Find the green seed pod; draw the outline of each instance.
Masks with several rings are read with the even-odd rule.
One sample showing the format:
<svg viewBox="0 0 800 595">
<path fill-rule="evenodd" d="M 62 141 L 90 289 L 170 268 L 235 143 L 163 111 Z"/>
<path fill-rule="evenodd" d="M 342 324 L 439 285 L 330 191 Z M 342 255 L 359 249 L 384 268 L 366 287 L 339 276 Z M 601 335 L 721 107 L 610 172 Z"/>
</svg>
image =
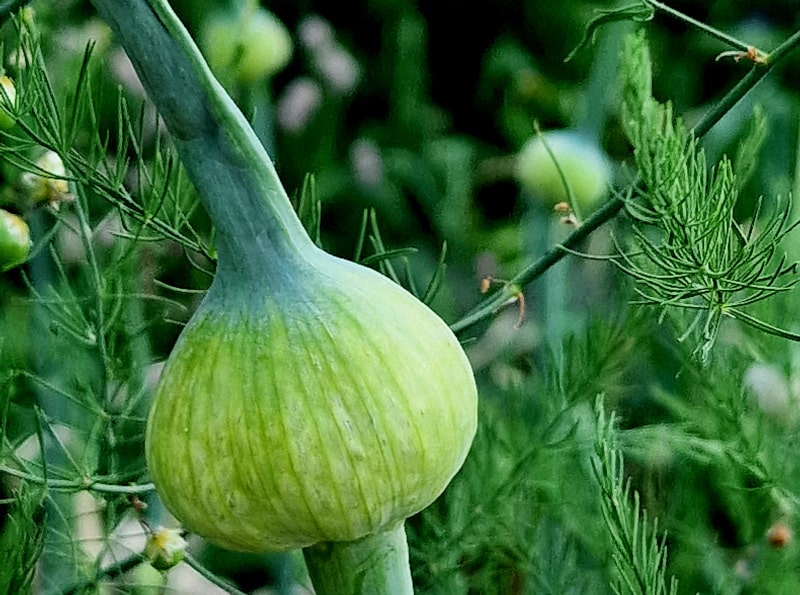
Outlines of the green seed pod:
<svg viewBox="0 0 800 595">
<path fill-rule="evenodd" d="M 44 173 L 27 172 L 21 176 L 21 184 L 27 191 L 34 204 L 47 204 L 56 209 L 69 197 L 69 187 L 66 179 L 67 171 L 59 155 L 52 151 L 46 151 L 36 160 L 36 167 Z"/>
<path fill-rule="evenodd" d="M 0 129 L 9 129 L 13 127 L 16 122 L 15 118 L 6 106 L 12 107 L 16 105 L 16 88 L 12 79 L 7 76 L 0 76 L 0 109 Z"/>
<path fill-rule="evenodd" d="M 606 195 L 611 179 L 612 172 L 608 158 L 602 150 L 576 132 L 569 130 L 555 130 L 531 137 L 517 155 L 516 177 L 519 183 L 525 190 L 549 206 L 568 201 L 568 196 L 564 181 L 569 185 L 578 207 L 582 209 L 591 208 Z"/>
<path fill-rule="evenodd" d="M 24 262 L 30 252 L 31 246 L 30 232 L 27 223 L 19 216 L 0 208 L 0 271 L 4 272 Z"/>
<path fill-rule="evenodd" d="M 224 78 L 227 72 L 233 71 L 238 82 L 242 84 L 250 84 L 275 74 L 284 68 L 290 60 L 293 50 L 292 40 L 288 31 L 281 21 L 267 10 L 258 7 L 251 9 L 245 8 L 239 15 L 217 12 L 208 17 L 201 34 L 201 43 L 210 66 L 214 72 Z"/>
</svg>

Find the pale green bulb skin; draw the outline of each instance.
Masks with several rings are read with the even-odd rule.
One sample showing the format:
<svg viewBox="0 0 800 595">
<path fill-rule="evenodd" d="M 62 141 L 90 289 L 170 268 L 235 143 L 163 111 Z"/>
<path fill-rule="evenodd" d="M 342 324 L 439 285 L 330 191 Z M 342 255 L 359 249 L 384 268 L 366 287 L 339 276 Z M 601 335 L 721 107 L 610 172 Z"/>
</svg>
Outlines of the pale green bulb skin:
<svg viewBox="0 0 800 595">
<path fill-rule="evenodd" d="M 225 548 L 249 551 L 278 551 L 326 541 L 350 541 L 392 526 L 429 505 L 440 494 L 463 463 L 477 427 L 477 393 L 471 368 L 456 338 L 440 318 L 403 289 L 372 270 L 325 255 L 324 267 L 310 273 L 293 290 L 251 295 L 237 303 L 215 298 L 213 290 L 184 330 L 163 371 L 148 422 L 145 450 L 151 475 L 166 506 L 188 529 Z"/>
</svg>

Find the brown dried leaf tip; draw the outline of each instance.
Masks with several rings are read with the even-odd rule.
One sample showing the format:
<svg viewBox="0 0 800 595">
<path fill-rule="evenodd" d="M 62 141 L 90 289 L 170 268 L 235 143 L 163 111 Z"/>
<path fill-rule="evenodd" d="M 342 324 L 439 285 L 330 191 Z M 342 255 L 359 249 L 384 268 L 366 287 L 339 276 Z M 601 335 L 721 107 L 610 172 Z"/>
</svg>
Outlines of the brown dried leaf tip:
<svg viewBox="0 0 800 595">
<path fill-rule="evenodd" d="M 722 52 L 715 58 L 716 62 L 725 57 L 732 57 L 735 62 L 739 62 L 744 59 L 745 59 L 757 65 L 765 65 L 768 61 L 768 56 L 753 46 L 749 46 L 746 51 L 734 50 Z"/>
<path fill-rule="evenodd" d="M 514 327 L 515 329 L 519 330 L 524 322 L 526 309 L 524 293 L 518 286 L 506 280 L 496 279 L 491 276 L 488 276 L 481 279 L 480 288 L 480 292 L 483 294 L 487 293 L 493 284 L 501 284 L 511 290 L 512 294 L 510 298 L 505 301 L 503 305 L 518 304 L 519 315 Z"/>
</svg>

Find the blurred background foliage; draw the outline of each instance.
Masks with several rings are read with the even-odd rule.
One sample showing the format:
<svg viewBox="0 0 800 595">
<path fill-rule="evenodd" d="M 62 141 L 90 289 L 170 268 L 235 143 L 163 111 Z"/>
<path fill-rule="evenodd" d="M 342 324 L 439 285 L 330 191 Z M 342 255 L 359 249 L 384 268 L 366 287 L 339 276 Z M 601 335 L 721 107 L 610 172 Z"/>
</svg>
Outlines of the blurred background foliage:
<svg viewBox="0 0 800 595">
<path fill-rule="evenodd" d="M 598 393 L 619 418 L 618 437 L 632 484 L 659 531 L 667 530 L 668 574 L 678 578 L 680 593 L 800 593 L 800 554 L 794 539 L 799 499 L 800 353 L 795 345 L 730 323 L 705 368 L 696 362 L 669 322 L 627 304 L 633 296 L 629 283 L 608 264 L 568 257 L 525 290 L 525 316 L 519 324 L 519 303 L 462 334 L 481 387 L 481 426 L 470 458 L 441 499 L 408 523 L 415 582 L 420 593 L 611 593 L 613 543 L 601 514 L 595 455 Z M 289 193 L 298 199 L 309 172 L 321 207 L 320 240 L 330 252 L 353 258 L 365 210 L 374 210 L 385 248 L 413 247 L 416 252 L 394 261 L 404 282 L 426 287 L 446 241 L 446 275 L 432 307 L 452 323 L 480 300 L 482 278 L 508 279 L 571 231 L 552 210 L 551 202 L 520 187 L 515 177 L 516 155 L 539 127 L 574 130 L 607 153 L 617 187 L 630 177 L 630 150 L 618 121 L 621 40 L 635 25 L 621 22 L 599 30 L 595 42 L 564 63 L 597 10 L 617 5 L 598 1 L 461 3 L 387 0 L 341 3 L 276 1 L 261 3 L 285 25 L 294 48 L 284 69 L 254 81 L 231 69 L 217 72 L 269 148 Z M 49 476 L 65 483 L 43 498 L 32 483 L 5 476 L 0 529 L 6 537 L 14 519 L 35 517 L 46 506 L 48 532 L 35 589 L 43 593 L 76 592 L 218 592 L 185 563 L 163 576 L 138 557 L 144 538 L 130 494 L 79 488 L 85 478 L 120 486 L 148 481 L 142 455 L 142 429 L 153 382 L 178 333 L 210 282 L 214 262 L 171 241 L 130 241 L 108 203 L 97 196 L 78 197 L 85 212 L 66 200 L 59 209 L 32 206 L 18 168 L 3 160 L 0 206 L 24 216 L 31 228 L 35 251 L 26 265 L 0 275 L 0 385 L 4 466 L 19 470 L 15 457 L 48 461 Z M 137 108 L 144 100 L 131 68 L 88 1 L 32 1 L 53 88 L 67 105 L 89 40 L 95 44 L 90 68 L 98 127 L 109 135 L 110 160 L 117 147 L 117 89 Z M 800 55 L 794 54 L 723 118 L 702 141 L 711 160 L 735 152 L 758 104 L 769 129 L 736 211 L 745 223 L 761 195 L 769 207 L 796 185 Z M 654 59 L 654 92 L 691 125 L 752 66 L 715 57 L 728 47 L 679 21 L 659 13 L 646 27 Z M 669 5 L 767 51 L 800 27 L 800 11 L 793 1 L 676 0 Z M 190 538 L 195 563 L 248 591 L 297 593 L 304 581 L 297 556 L 247 556 L 223 552 Z M 172 0 L 194 36 L 201 40 L 212 19 L 243 9 L 239 0 Z M 800 306 L 796 291 L 758 307 L 758 314 L 797 332 Z M 622 218 L 595 232 L 581 249 L 598 255 L 612 252 L 609 227 L 624 233 Z M 143 154 L 152 157 L 157 123 L 144 111 Z M 6 70 L 16 76 L 14 27 L 5 24 Z M 198 237 L 214 242 L 204 213 L 187 208 Z M 168 522 L 153 495 L 146 493 L 150 523 Z M 794 260 L 800 255 L 797 233 L 784 246 Z M 90 334 L 101 311 L 105 342 Z M 184 182 L 181 200 L 191 206 L 192 190 Z"/>
</svg>

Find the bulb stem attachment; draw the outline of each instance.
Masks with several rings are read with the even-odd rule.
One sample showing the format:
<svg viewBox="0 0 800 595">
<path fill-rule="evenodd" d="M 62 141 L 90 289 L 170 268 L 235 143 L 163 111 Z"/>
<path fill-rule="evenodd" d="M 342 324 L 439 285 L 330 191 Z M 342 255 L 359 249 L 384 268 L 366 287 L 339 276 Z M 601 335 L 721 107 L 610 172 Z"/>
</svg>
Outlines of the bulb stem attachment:
<svg viewBox="0 0 800 595">
<path fill-rule="evenodd" d="M 316 544 L 303 550 L 310 577 L 317 595 L 363 595 L 380 593 L 386 595 L 413 595 L 413 589 L 409 561 L 407 541 L 403 522 L 394 528 L 349 542 L 328 542 Z"/>
</svg>

